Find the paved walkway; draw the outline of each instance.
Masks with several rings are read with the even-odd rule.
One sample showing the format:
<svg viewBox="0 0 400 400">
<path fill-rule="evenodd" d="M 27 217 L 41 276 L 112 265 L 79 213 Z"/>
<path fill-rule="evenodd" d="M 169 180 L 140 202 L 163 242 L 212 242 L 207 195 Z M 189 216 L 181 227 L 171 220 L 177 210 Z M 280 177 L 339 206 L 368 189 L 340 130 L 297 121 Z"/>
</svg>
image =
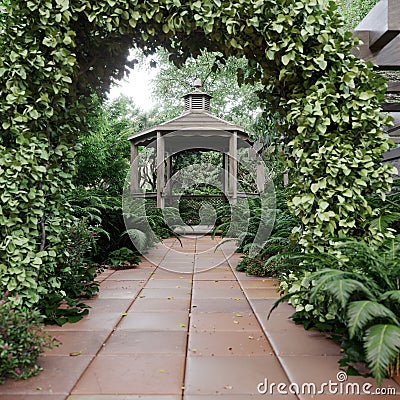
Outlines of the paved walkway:
<svg viewBox="0 0 400 400">
<path fill-rule="evenodd" d="M 214 250 L 217 242 L 207 237 L 186 237 L 182 239 L 183 248 L 177 240 L 169 239 L 148 254 L 150 260 L 157 260 L 157 267 L 145 259 L 136 270 L 106 271 L 100 276 L 100 293 L 95 299 L 88 301 L 92 308 L 90 314 L 76 324 L 67 324 L 62 327 L 49 326 L 49 330 L 63 341 L 63 345 L 48 352 L 40 361 L 45 370 L 38 376 L 22 382 L 8 381 L 0 389 L 0 400 L 253 400 L 273 398 L 295 399 L 332 398 L 326 385 L 323 395 L 315 396 L 308 393 L 314 383 L 319 390 L 321 384 L 332 382 L 331 391 L 342 390 L 337 379 L 340 348 L 316 331 L 307 332 L 300 326 L 294 325 L 287 317 L 294 311 L 288 304 L 281 305 L 267 321 L 267 313 L 277 297 L 274 280 L 251 277 L 234 271 L 241 255 L 232 254 L 234 243 L 228 243 Z M 372 399 L 395 399 L 395 395 L 342 395 L 332 396 L 338 399 Z M 374 380 L 350 376 L 342 385 L 344 391 L 346 383 L 371 384 L 371 391 L 375 390 Z M 294 391 L 304 383 L 308 383 L 303 394 L 278 394 L 290 388 Z M 383 387 L 395 387 L 399 396 L 400 388 L 394 381 L 386 380 Z"/>
</svg>

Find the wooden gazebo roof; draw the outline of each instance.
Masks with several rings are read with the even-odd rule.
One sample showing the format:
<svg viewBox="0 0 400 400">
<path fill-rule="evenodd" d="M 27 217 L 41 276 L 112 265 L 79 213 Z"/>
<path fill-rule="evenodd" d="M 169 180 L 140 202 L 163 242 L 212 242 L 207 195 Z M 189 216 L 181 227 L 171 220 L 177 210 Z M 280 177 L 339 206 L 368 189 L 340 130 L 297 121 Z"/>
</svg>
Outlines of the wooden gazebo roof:
<svg viewBox="0 0 400 400">
<path fill-rule="evenodd" d="M 175 132 L 182 136 L 197 136 L 202 138 L 211 136 L 216 137 L 228 137 L 236 131 L 239 138 L 250 144 L 252 142 L 243 127 L 234 124 L 224 120 L 216 116 L 210 112 L 210 102 L 211 96 L 201 90 L 201 86 L 197 86 L 193 92 L 184 95 L 185 105 L 184 112 L 179 116 L 163 123 L 153 126 L 142 131 L 132 134 L 128 138 L 131 142 L 137 145 L 147 145 L 156 139 L 157 132 L 164 134 Z"/>
</svg>

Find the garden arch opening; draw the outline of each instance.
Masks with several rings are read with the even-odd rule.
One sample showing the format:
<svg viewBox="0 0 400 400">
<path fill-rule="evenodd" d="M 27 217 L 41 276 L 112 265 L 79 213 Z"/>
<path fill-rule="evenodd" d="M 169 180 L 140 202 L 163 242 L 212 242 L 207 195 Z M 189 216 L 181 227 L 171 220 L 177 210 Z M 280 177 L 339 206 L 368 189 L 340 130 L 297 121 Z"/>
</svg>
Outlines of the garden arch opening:
<svg viewBox="0 0 400 400">
<path fill-rule="evenodd" d="M 159 45 L 167 49 L 177 64 L 205 49 L 221 52 L 223 57 L 245 57 L 249 62 L 249 72 L 238 71 L 239 81 L 260 82 L 262 88 L 257 95 L 262 102 L 273 106 L 280 116 L 282 139 L 287 166 L 295 175 L 289 207 L 301 220 L 299 242 L 305 251 L 329 251 L 335 238 L 349 236 L 364 240 L 374 246 L 389 236 L 372 222 L 380 212 L 367 200 L 373 193 L 382 197 L 391 189 L 393 167 L 381 164 L 382 154 L 392 146 L 382 128 L 389 122 L 380 114 L 387 83 L 369 65 L 349 54 L 354 44 L 351 33 L 345 30 L 334 0 L 267 0 L 237 1 L 213 0 L 182 2 L 178 0 L 149 1 L 131 0 L 31 1 L 15 0 L 2 5 L 0 56 L 0 108 L 1 112 L 0 165 L 7 171 L 0 179 L 2 219 L 0 226 L 1 248 L 0 263 L 6 287 L 18 293 L 29 306 L 38 300 L 38 288 L 55 289 L 51 278 L 57 279 L 57 268 L 65 253 L 60 227 L 70 226 L 72 220 L 64 193 L 72 189 L 77 136 L 89 129 L 86 111 L 90 106 L 92 91 L 104 96 L 112 80 L 123 76 L 129 51 L 133 44 L 151 54 Z"/>
</svg>

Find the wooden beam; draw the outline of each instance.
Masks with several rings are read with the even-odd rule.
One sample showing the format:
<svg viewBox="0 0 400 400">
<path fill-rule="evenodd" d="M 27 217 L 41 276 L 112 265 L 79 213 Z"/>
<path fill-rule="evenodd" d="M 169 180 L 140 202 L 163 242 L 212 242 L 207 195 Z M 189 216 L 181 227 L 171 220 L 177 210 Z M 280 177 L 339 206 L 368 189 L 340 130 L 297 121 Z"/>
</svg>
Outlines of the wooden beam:
<svg viewBox="0 0 400 400">
<path fill-rule="evenodd" d="M 369 31 L 370 33 L 368 45 L 373 53 L 380 51 L 392 41 L 400 32 L 400 2 L 397 0 L 380 0 L 372 9 L 356 28 L 356 30 L 365 31 Z"/>
<path fill-rule="evenodd" d="M 369 47 L 373 53 L 377 52 L 381 50 L 393 40 L 399 33 L 399 31 L 395 31 L 389 30 L 383 33 L 380 33 L 377 35 L 372 34 L 371 36 L 370 43 Z"/>
<path fill-rule="evenodd" d="M 362 40 L 363 44 L 353 49 L 352 53 L 358 57 L 371 62 L 379 67 L 389 69 L 399 69 L 400 49 L 400 0 L 380 0 L 375 6 L 356 28 L 353 34 Z"/>
<path fill-rule="evenodd" d="M 395 93 L 393 94 L 399 93 L 400 95 L 400 81 L 389 81 L 387 82 L 388 86 L 387 93 Z"/>
<path fill-rule="evenodd" d="M 383 103 L 382 106 L 383 111 L 388 112 L 400 112 L 400 103 L 395 103 L 396 102 L 392 103 Z"/>
</svg>

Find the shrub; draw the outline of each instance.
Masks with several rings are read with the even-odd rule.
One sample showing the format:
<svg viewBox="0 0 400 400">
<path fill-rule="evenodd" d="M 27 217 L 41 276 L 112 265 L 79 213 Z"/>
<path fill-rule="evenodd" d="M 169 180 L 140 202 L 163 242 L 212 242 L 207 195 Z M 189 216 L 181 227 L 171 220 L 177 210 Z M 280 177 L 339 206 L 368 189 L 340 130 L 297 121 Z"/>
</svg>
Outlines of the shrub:
<svg viewBox="0 0 400 400">
<path fill-rule="evenodd" d="M 49 291 L 41 297 L 39 304 L 39 308 L 46 317 L 46 322 L 61 325 L 67 322 L 75 322 L 81 319 L 87 313 L 89 307 L 79 300 L 81 298 L 90 298 L 98 292 L 98 285 L 94 280 L 96 273 L 96 269 L 87 257 L 95 241 L 95 233 L 85 218 L 76 222 L 74 226 L 69 229 L 64 238 L 65 254 L 65 259 L 60 264 L 57 269 L 57 282 L 54 286 L 53 290 Z"/>
<path fill-rule="evenodd" d="M 38 357 L 46 349 L 50 349 L 59 344 L 58 340 L 52 337 L 44 331 L 44 327 L 41 324 L 41 316 L 37 310 L 25 309 L 17 305 L 19 300 L 18 296 L 9 299 L 7 291 L 1 298 L 0 303 L 0 383 L 4 383 L 5 377 L 11 377 L 15 379 L 25 379 L 38 374 L 41 369 L 37 363 Z"/>
<path fill-rule="evenodd" d="M 108 262 L 112 265 L 112 269 L 125 269 L 132 268 L 136 265 L 141 261 L 140 257 L 136 252 L 129 249 L 125 247 L 119 249 L 114 251 L 109 254 Z"/>
</svg>

